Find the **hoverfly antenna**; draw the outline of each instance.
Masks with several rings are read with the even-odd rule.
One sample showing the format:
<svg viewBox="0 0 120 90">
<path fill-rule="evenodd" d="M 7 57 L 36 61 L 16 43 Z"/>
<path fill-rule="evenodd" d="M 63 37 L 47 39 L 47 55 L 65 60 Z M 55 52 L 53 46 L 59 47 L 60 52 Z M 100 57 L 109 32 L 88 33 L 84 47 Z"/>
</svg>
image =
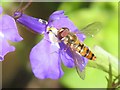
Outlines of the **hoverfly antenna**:
<svg viewBox="0 0 120 90">
<path fill-rule="evenodd" d="M 26 9 L 31 5 L 32 1 L 33 0 L 29 0 L 29 1 L 26 5 L 22 7 L 23 3 L 23 0 L 22 0 L 17 10 L 14 11 L 13 18 L 16 19 L 17 19 L 22 16 L 22 14 L 25 10 Z"/>
</svg>

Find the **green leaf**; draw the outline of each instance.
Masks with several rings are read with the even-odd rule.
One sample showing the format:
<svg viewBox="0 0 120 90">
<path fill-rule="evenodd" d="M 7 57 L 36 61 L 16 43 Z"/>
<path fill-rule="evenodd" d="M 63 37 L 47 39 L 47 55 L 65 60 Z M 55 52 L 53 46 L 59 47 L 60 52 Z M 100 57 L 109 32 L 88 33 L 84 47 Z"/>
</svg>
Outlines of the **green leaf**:
<svg viewBox="0 0 120 90">
<path fill-rule="evenodd" d="M 110 89 L 108 88 L 112 88 L 112 72 L 111 63 L 109 63 L 109 78 L 106 77 L 107 81 L 108 81 L 108 85 L 107 86 L 108 90 Z"/>
<path fill-rule="evenodd" d="M 113 56 L 109 53 L 100 47 L 99 46 L 95 46 L 93 51 L 95 54 L 97 58 L 95 61 L 89 61 L 88 65 L 87 66 L 96 68 L 104 71 L 108 73 L 109 73 L 109 63 L 111 63 L 112 71 L 112 75 L 116 77 L 118 76 L 118 59 L 117 58 Z"/>
</svg>

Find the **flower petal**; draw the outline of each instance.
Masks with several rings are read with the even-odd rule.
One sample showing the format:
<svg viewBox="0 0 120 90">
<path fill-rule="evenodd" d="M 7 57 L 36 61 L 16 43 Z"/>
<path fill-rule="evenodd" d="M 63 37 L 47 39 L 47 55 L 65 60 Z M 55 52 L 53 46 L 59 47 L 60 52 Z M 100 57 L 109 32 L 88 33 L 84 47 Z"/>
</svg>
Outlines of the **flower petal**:
<svg viewBox="0 0 120 90">
<path fill-rule="evenodd" d="M 77 28 L 68 17 L 64 15 L 64 11 L 60 10 L 62 11 L 57 11 L 50 15 L 49 19 L 49 23 L 48 26 L 52 26 L 58 29 L 65 27 L 67 27 L 70 31 L 74 32 L 75 30 L 79 30 Z"/>
<path fill-rule="evenodd" d="M 17 19 L 18 22 L 27 27 L 35 31 L 36 32 L 40 33 L 40 34 L 45 32 L 46 22 L 40 22 L 38 18 L 36 18 L 23 14 Z M 16 11 L 15 16 L 20 14 L 20 12 L 17 12 Z M 41 18 L 40 20 L 42 20 Z M 44 20 L 43 19 L 43 21 L 44 21 Z"/>
<path fill-rule="evenodd" d="M 24 39 L 18 34 L 18 32 L 17 27 L 15 21 L 12 17 L 8 15 L 4 15 L 0 20 L 0 30 L 2 30 L 3 35 L 4 33 L 5 39 L 6 37 L 9 41 L 10 40 L 14 42 L 18 42 Z"/>
<path fill-rule="evenodd" d="M 0 14 L 1 14 L 3 10 L 1 6 L 0 7 Z"/>
<path fill-rule="evenodd" d="M 30 56 L 30 60 L 32 68 L 32 70 L 35 76 L 40 79 L 50 78 L 52 79 L 56 79 L 60 78 L 63 74 L 63 72 L 61 68 L 61 61 L 59 57 L 59 55 L 57 51 L 58 51 L 58 48 L 56 46 L 52 45 L 51 44 L 46 38 L 47 36 L 45 35 L 44 39 L 34 47 L 33 48 L 31 51 Z"/>
<path fill-rule="evenodd" d="M 83 41 L 85 39 L 85 35 L 80 32 L 77 28 L 68 17 L 64 15 L 64 11 L 60 10 L 62 11 L 57 11 L 51 14 L 49 18 L 49 22 L 48 26 L 50 27 L 54 27 L 58 29 L 65 27 L 67 27 L 70 31 L 71 32 L 75 33 L 78 37 L 79 39 L 79 40 Z"/>
<path fill-rule="evenodd" d="M 49 22 L 52 21 L 63 18 L 64 18 L 68 17 L 64 15 L 64 11 L 62 10 L 58 11 L 56 11 L 51 14 L 49 18 Z"/>
<path fill-rule="evenodd" d="M 14 51 L 15 51 L 15 47 L 9 45 L 6 39 L 4 38 L 0 38 L 0 61 L 3 61 L 4 60 L 4 56 L 8 53 Z"/>
<path fill-rule="evenodd" d="M 69 48 L 70 47 L 67 47 L 62 41 L 60 44 L 61 49 L 60 50 L 60 56 L 62 60 L 62 61 L 64 64 L 66 66 L 70 68 L 74 67 L 74 63 L 73 56 Z"/>
<path fill-rule="evenodd" d="M 76 29 L 77 31 L 77 29 L 73 23 L 67 18 L 61 18 L 59 19 L 57 21 L 57 19 L 50 22 L 49 22 L 48 26 L 50 27 L 54 27 L 58 29 L 58 30 L 64 27 L 66 27 L 72 32 L 74 32 Z"/>
</svg>

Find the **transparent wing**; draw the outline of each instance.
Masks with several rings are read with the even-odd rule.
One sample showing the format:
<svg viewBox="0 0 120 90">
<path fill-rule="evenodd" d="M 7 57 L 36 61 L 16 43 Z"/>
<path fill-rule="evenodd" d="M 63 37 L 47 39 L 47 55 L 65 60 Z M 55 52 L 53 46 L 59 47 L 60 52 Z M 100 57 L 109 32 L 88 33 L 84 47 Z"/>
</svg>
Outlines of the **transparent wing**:
<svg viewBox="0 0 120 90">
<path fill-rule="evenodd" d="M 88 37 L 92 37 L 101 30 L 102 26 L 103 25 L 99 22 L 96 22 L 92 23 L 88 25 L 79 31 L 82 33 L 86 36 Z"/>
<path fill-rule="evenodd" d="M 71 49 L 71 53 L 72 52 L 75 65 L 75 67 L 79 76 L 80 76 L 80 78 L 84 79 L 85 77 L 85 68 L 86 64 L 82 56 L 77 53 L 75 53 L 77 52 Z"/>
<path fill-rule="evenodd" d="M 78 68 L 77 66 L 76 68 L 77 72 L 80 78 L 84 80 L 85 78 L 85 68 L 81 73 Z"/>
</svg>

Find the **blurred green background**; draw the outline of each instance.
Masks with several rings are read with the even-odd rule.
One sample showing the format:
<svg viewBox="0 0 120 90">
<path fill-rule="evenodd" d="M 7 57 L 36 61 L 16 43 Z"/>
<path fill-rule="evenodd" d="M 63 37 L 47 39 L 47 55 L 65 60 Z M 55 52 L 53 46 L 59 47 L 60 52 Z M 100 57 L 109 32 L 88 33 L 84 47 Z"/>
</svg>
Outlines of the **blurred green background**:
<svg viewBox="0 0 120 90">
<path fill-rule="evenodd" d="M 87 67 L 86 70 L 86 76 L 85 80 L 80 79 L 75 69 L 68 68 L 62 65 L 64 73 L 64 76 L 58 80 L 50 80 L 52 79 L 40 80 L 36 78 L 35 78 L 31 70 L 29 59 L 29 55 L 31 48 L 35 46 L 41 39 L 41 35 L 34 33 L 30 32 L 27 28 L 23 26 L 18 23 L 17 26 L 18 26 L 20 35 L 24 38 L 24 40 L 18 43 L 12 43 L 10 44 L 15 45 L 16 49 L 16 51 L 8 54 L 6 55 L 5 59 L 2 63 L 2 65 L 3 87 L 6 88 L 10 87 L 14 88 L 18 87 L 19 88 L 66 88 L 106 88 L 107 86 L 107 81 L 105 77 L 106 76 L 108 76 L 108 73 L 104 72 L 103 71 L 96 68 Z M 120 58 L 118 54 L 118 3 L 116 2 L 60 2 L 45 2 L 47 3 L 41 2 L 33 2 L 32 4 L 24 13 L 37 18 L 41 18 L 47 20 L 48 20 L 50 14 L 55 11 L 58 10 L 64 10 L 66 15 L 71 19 L 76 26 L 80 29 L 93 22 L 98 21 L 102 23 L 102 27 L 101 31 L 97 34 L 96 34 L 94 38 L 88 38 L 85 40 L 85 44 L 91 48 L 95 45 L 97 45 L 101 47 L 109 53 L 114 56 Z M 14 11 L 18 8 L 20 3 L 6 2 L 5 1 L 2 5 L 4 9 L 4 13 L 6 13 L 10 15 L 12 15 Z M 104 60 L 103 62 L 100 63 L 104 63 Z"/>
</svg>

